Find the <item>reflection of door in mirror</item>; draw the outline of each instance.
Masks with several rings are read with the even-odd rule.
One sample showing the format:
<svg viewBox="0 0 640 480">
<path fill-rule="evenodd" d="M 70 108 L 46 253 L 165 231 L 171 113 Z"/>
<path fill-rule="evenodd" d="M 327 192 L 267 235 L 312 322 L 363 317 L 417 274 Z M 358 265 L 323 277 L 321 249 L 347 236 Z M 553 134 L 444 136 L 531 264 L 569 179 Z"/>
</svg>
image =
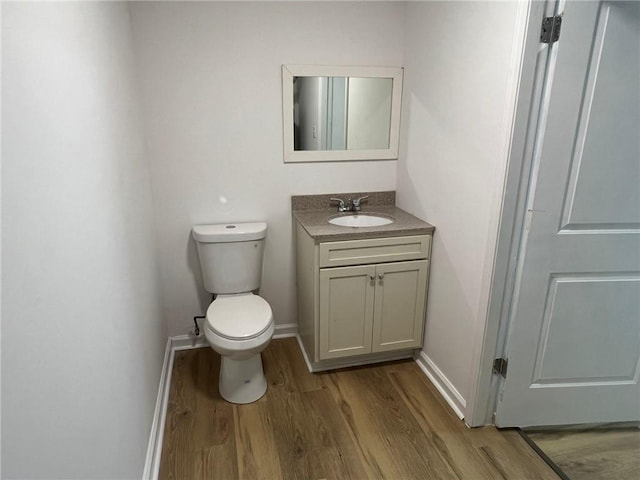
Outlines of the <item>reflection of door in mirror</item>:
<svg viewBox="0 0 640 480">
<path fill-rule="evenodd" d="M 294 105 L 294 150 L 348 150 L 385 149 L 389 148 L 391 114 L 392 78 L 322 77 L 293 77 Z"/>
<path fill-rule="evenodd" d="M 346 150 L 347 116 L 347 79 L 343 77 L 294 77 L 294 150 Z"/>
</svg>

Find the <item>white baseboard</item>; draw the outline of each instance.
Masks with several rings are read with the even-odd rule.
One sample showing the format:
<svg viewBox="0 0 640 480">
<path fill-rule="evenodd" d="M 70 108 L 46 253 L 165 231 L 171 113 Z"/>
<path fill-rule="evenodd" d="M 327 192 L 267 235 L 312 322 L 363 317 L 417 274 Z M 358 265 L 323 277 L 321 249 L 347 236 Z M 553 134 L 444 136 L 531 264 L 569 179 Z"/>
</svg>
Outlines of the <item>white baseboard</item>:
<svg viewBox="0 0 640 480">
<path fill-rule="evenodd" d="M 158 477 L 166 414 L 174 354 L 172 346 L 172 339 L 168 337 L 161 373 L 154 415 L 152 422 L 150 435 L 145 463 L 143 473 L 142 480 L 154 480 Z"/>
<path fill-rule="evenodd" d="M 433 384 L 459 418 L 463 420 L 466 406 L 466 401 L 444 374 L 425 353 L 421 351 L 415 361 L 421 369 Z"/>
<path fill-rule="evenodd" d="M 190 349 L 207 347 L 208 345 L 204 335 L 196 337 L 192 335 L 182 335 L 168 338 L 160 380 L 158 389 L 158 393 L 152 425 L 143 474 L 143 480 L 155 480 L 158 478 L 165 425 L 173 365 L 176 351 Z"/>
<path fill-rule="evenodd" d="M 399 352 L 381 352 L 359 355 L 355 357 L 351 357 L 323 360 L 316 362 L 312 362 L 299 335 L 296 335 L 299 347 L 304 359 L 307 368 L 310 373 L 316 373 L 331 370 L 369 365 L 396 360 L 413 358 L 413 354 L 412 350 L 407 350 Z"/>
<path fill-rule="evenodd" d="M 182 335 L 170 337 L 171 345 L 172 350 L 175 351 L 193 349 L 207 347 L 208 345 L 207 341 L 203 333 L 196 337 L 192 334 L 188 334 L 186 335 Z"/>
<path fill-rule="evenodd" d="M 275 325 L 275 332 L 273 336 L 274 339 L 294 337 L 297 336 L 297 323 L 291 323 L 289 324 Z"/>
<path fill-rule="evenodd" d="M 297 334 L 296 333 L 296 338 L 299 345 L 300 350 L 302 354 L 306 365 L 309 371 L 309 372 L 313 372 L 313 367 L 305 349 L 301 339 L 299 335 Z"/>
</svg>

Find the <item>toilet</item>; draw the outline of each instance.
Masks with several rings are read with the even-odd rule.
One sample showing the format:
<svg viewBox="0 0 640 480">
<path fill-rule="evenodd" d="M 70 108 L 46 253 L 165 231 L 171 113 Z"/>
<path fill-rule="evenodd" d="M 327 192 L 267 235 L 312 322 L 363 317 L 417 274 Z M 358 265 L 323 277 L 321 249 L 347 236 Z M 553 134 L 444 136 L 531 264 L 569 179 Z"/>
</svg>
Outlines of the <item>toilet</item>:
<svg viewBox="0 0 640 480">
<path fill-rule="evenodd" d="M 219 378 L 219 390 L 222 397 L 231 403 L 244 404 L 256 401 L 265 394 L 267 387 L 260 354 L 269 343 L 274 333 L 273 313 L 268 302 L 252 292 L 260 288 L 264 247 L 267 227 L 266 222 L 211 225 L 197 225 L 192 228 L 192 234 L 196 244 L 205 289 L 216 296 L 207 309 L 204 330 L 205 336 L 210 346 L 222 356 Z"/>
</svg>

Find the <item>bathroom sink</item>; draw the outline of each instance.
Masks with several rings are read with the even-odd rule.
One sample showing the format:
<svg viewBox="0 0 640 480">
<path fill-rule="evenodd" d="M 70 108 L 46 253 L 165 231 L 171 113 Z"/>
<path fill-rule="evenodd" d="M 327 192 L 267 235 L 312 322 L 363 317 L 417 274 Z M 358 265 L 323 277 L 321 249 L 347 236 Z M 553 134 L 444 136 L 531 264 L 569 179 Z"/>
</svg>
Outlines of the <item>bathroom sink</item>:
<svg viewBox="0 0 640 480">
<path fill-rule="evenodd" d="M 329 223 L 334 225 L 352 227 L 370 227 L 387 225 L 393 223 L 393 220 L 389 218 L 375 215 L 361 214 L 356 215 L 351 215 L 334 217 L 329 220 Z"/>
</svg>

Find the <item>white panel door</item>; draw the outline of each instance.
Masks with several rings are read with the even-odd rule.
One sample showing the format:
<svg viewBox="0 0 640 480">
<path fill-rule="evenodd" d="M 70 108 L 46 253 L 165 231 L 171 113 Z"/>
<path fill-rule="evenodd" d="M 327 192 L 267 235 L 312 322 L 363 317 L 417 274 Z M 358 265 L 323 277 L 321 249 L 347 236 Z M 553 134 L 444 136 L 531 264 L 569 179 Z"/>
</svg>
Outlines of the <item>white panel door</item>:
<svg viewBox="0 0 640 480">
<path fill-rule="evenodd" d="M 508 372 L 497 401 L 496 424 L 500 426 L 524 426 L 640 420 L 640 389 L 638 385 L 640 346 L 640 2 L 568 2 L 559 6 L 564 11 L 561 35 L 548 59 L 543 111 L 539 127 L 528 197 L 528 211 L 521 248 L 507 344 Z"/>
</svg>

